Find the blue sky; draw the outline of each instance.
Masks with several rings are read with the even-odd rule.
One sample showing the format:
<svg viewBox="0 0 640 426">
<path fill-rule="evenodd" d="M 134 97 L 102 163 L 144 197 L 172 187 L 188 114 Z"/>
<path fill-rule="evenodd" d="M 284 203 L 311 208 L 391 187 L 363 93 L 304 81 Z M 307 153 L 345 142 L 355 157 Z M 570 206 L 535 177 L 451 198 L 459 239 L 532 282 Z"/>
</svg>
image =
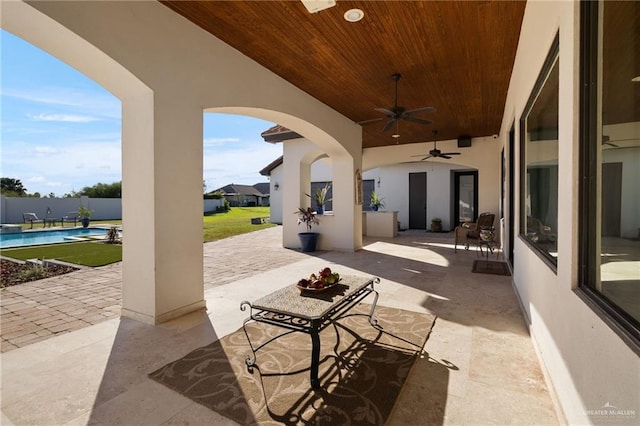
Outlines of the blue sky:
<svg viewBox="0 0 640 426">
<path fill-rule="evenodd" d="M 39 192 L 42 196 L 53 193 L 59 196 L 99 183 L 111 183 L 121 180 L 121 102 L 106 90 L 79 72 L 52 56 L 4 30 L 0 30 L 0 105 L 1 111 L 0 150 L 0 175 L 20 180 L 29 193 Z M 251 184 L 267 181 L 266 177 L 260 175 L 258 171 L 282 154 L 282 145 L 265 143 L 259 134 L 274 124 L 269 122 L 245 116 L 205 113 L 204 118 L 204 179 L 209 191 L 230 183 Z"/>
</svg>

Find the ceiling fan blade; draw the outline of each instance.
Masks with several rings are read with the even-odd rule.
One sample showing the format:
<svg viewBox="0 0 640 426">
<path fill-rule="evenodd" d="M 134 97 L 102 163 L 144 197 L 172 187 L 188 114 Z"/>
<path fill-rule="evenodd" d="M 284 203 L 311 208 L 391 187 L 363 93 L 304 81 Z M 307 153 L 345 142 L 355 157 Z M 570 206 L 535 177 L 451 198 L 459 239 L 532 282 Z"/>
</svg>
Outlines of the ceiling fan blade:
<svg viewBox="0 0 640 426">
<path fill-rule="evenodd" d="M 410 116 L 419 114 L 424 113 L 432 113 L 437 111 L 434 107 L 422 107 L 424 108 L 419 108 L 411 110 L 405 112 L 404 115 L 408 115 Z"/>
<path fill-rule="evenodd" d="M 434 157 L 431 155 L 429 155 L 425 157 L 420 160 L 420 161 L 424 161 L 425 160 Z"/>
<path fill-rule="evenodd" d="M 384 108 L 374 108 L 374 110 L 382 113 L 390 117 L 392 117 L 395 115 L 394 112 L 388 109 Z"/>
<path fill-rule="evenodd" d="M 393 127 L 393 124 L 398 120 L 394 118 L 390 120 L 389 120 L 385 125 L 382 131 L 383 132 L 385 132 L 389 130 Z"/>
<path fill-rule="evenodd" d="M 423 124 L 428 125 L 434 123 L 430 120 L 423 119 L 411 116 L 407 116 L 403 114 L 400 118 L 405 120 L 408 121 Z"/>
<path fill-rule="evenodd" d="M 440 158 L 451 159 L 451 157 L 445 154 L 440 154 L 439 156 Z"/>
<path fill-rule="evenodd" d="M 452 152 L 448 153 L 443 153 L 440 155 L 461 155 L 461 153 L 457 152 Z"/>
<path fill-rule="evenodd" d="M 367 124 L 369 123 L 379 121 L 383 119 L 381 118 L 374 118 L 376 119 L 371 119 L 358 122 L 355 123 L 361 125 L 363 124 Z"/>
</svg>

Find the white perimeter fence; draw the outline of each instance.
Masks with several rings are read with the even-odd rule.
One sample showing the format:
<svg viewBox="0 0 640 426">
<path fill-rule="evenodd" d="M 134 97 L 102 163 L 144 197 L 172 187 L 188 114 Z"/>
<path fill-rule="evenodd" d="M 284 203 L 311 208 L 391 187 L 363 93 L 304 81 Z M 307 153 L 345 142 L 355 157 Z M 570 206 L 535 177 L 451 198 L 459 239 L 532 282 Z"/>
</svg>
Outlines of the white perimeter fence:
<svg viewBox="0 0 640 426">
<path fill-rule="evenodd" d="M 94 211 L 90 219 L 97 220 L 116 220 L 122 218 L 122 202 L 120 198 L 90 198 L 85 196 L 78 198 L 44 198 L 22 197 L 10 197 L 0 196 L 0 224 L 23 223 L 23 213 L 34 213 L 41 219 L 46 217 L 55 218 L 61 218 L 67 215 L 71 212 L 76 212 L 79 206 L 83 205 L 89 209 Z M 220 199 L 203 200 L 203 212 L 215 211 L 217 207 L 222 206 L 224 201 Z M 52 213 L 47 214 L 48 210 Z"/>
</svg>

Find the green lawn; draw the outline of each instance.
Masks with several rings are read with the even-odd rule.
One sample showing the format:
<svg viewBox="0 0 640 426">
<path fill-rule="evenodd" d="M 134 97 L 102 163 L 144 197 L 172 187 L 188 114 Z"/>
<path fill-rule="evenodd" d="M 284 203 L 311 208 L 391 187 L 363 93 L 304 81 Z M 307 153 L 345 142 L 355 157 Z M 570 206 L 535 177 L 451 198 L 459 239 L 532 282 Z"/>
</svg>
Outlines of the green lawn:
<svg viewBox="0 0 640 426">
<path fill-rule="evenodd" d="M 101 266 L 116 262 L 121 261 L 122 257 L 122 245 L 105 244 L 94 242 L 73 242 L 12 249 L 2 250 L 3 256 L 24 260 L 37 258 L 38 259 L 55 259 L 76 264 L 94 267 Z"/>
<path fill-rule="evenodd" d="M 118 245 L 103 244 L 92 242 L 76 242 L 74 243 L 55 244 L 24 248 L 2 250 L 2 255 L 23 260 L 35 258 L 56 259 L 72 263 L 88 266 L 100 266 L 120 261 L 122 257 L 122 247 Z M 234 207 L 228 212 L 224 213 L 206 214 L 203 219 L 203 242 L 209 242 L 274 226 L 276 225 L 269 223 L 257 225 L 251 224 L 251 218 L 269 217 L 270 211 L 269 207 Z M 117 225 L 121 224 L 121 220 L 109 221 L 97 221 L 92 220 L 91 225 L 106 224 L 112 224 Z M 37 224 L 34 229 L 39 228 Z"/>
<path fill-rule="evenodd" d="M 251 218 L 264 217 L 269 217 L 270 213 L 269 207 L 232 207 L 230 211 L 225 213 L 218 213 L 206 215 L 203 220 L 204 230 L 204 242 L 209 242 L 270 227 L 277 226 L 270 223 L 266 223 L 258 225 L 251 224 Z"/>
</svg>

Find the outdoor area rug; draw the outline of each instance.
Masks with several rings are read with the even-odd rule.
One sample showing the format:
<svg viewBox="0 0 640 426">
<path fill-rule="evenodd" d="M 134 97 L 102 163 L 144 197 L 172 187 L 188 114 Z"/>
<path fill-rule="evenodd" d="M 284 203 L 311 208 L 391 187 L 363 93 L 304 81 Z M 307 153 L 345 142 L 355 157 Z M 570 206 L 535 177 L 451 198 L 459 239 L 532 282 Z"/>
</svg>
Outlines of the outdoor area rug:
<svg viewBox="0 0 640 426">
<path fill-rule="evenodd" d="M 315 390 L 311 388 L 309 371 L 311 348 L 310 335 L 295 332 L 274 340 L 258 351 L 256 365 L 251 369 L 246 366 L 245 359 L 252 353 L 242 328 L 218 341 L 198 349 L 150 374 L 150 378 L 199 403 L 241 424 L 249 425 L 280 424 L 294 425 L 309 424 L 327 425 L 350 424 L 382 425 L 386 422 L 414 362 L 420 354 L 435 321 L 435 315 L 378 306 L 374 314 L 379 323 L 378 329 L 371 326 L 364 315 L 349 316 L 339 320 L 337 327 L 328 326 L 320 335 L 321 345 L 319 374 L 321 386 Z M 279 327 L 251 322 L 246 326 L 254 347 L 285 331 Z M 369 313 L 370 305 L 362 304 L 351 310 L 362 314 Z"/>
<path fill-rule="evenodd" d="M 508 266 L 506 262 L 495 261 L 481 260 L 475 260 L 472 268 L 472 272 L 477 273 L 500 275 L 511 276 Z"/>
</svg>

